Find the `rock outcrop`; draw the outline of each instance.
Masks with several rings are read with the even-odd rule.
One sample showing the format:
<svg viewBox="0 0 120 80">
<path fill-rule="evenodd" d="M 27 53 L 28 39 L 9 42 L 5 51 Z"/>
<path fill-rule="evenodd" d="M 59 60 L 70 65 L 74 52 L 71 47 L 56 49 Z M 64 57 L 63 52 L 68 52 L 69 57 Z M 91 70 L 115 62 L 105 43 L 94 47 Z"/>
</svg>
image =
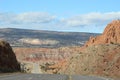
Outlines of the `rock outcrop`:
<svg viewBox="0 0 120 80">
<path fill-rule="evenodd" d="M 102 35 L 95 37 L 90 37 L 89 41 L 88 42 L 87 41 L 85 45 L 86 47 L 91 45 L 104 44 L 120 44 L 120 20 L 115 20 L 111 22 L 111 23 L 107 25 Z"/>
<path fill-rule="evenodd" d="M 8 43 L 4 41 L 0 41 L 0 72 L 12 72 L 20 70 L 20 66 L 18 62 L 17 61 L 16 57 L 13 51 L 12 50 L 12 49 L 9 44 L 10 43 Z"/>
<path fill-rule="evenodd" d="M 112 44 L 108 44 L 104 45 L 100 45 L 90 46 L 84 49 L 85 50 L 80 53 L 76 54 L 74 54 L 66 64 L 66 66 L 62 66 L 61 70 L 58 71 L 58 73 L 62 73 L 70 75 L 73 74 L 89 75 L 107 76 L 112 77 L 119 77 L 120 79 L 120 45 Z"/>
<path fill-rule="evenodd" d="M 70 74 L 68 75 L 75 74 L 90 75 L 107 76 L 112 77 L 116 77 L 120 78 L 120 20 L 116 20 L 114 21 L 109 24 L 108 24 L 103 33 L 103 34 L 94 38 L 90 38 L 90 39 L 80 50 L 82 51 L 77 53 L 78 54 L 73 54 L 69 60 L 67 61 L 66 65 L 61 67 L 61 69 L 57 72 L 59 73 Z"/>
</svg>

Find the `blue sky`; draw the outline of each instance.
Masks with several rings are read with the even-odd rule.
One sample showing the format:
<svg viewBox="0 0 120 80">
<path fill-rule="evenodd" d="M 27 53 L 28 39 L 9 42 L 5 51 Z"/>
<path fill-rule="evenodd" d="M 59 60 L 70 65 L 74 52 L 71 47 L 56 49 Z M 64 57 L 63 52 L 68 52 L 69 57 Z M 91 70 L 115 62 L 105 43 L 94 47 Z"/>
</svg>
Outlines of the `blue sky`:
<svg viewBox="0 0 120 80">
<path fill-rule="evenodd" d="M 80 32 L 92 32 L 99 33 L 103 32 L 104 29 L 107 24 L 113 20 L 118 19 L 120 19 L 120 4 L 119 6 L 120 0 L 0 0 L 0 28 L 21 28 L 30 29 L 49 30 L 55 31 Z"/>
</svg>

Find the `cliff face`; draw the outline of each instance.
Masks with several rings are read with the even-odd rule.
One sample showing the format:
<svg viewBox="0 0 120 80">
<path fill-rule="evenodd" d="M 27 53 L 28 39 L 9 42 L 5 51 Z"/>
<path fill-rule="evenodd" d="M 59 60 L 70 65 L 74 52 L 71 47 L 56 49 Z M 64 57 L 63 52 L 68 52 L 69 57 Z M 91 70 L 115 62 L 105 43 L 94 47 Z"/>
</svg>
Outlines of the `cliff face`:
<svg viewBox="0 0 120 80">
<path fill-rule="evenodd" d="M 58 48 L 13 48 L 14 51 L 16 55 L 18 60 L 22 63 L 24 64 L 24 63 L 26 64 L 25 67 L 27 69 L 24 69 L 24 72 L 30 72 L 25 70 L 30 70 L 34 68 L 28 67 L 29 63 L 27 66 L 27 63 L 32 62 L 34 63 L 38 63 L 40 66 L 42 70 L 42 72 L 46 74 L 46 73 L 49 74 L 47 73 L 53 74 L 51 73 L 56 73 L 62 68 L 60 67 L 66 66 L 67 61 L 71 56 L 72 54 L 79 53 L 80 51 L 80 47 L 62 47 Z M 26 63 L 24 62 L 28 62 Z"/>
<path fill-rule="evenodd" d="M 44 62 L 42 63 L 46 62 L 44 63 L 48 62 L 52 62 L 50 61 L 54 62 L 58 62 L 64 59 L 69 58 L 70 54 L 72 54 L 73 53 L 71 49 L 71 48 L 64 47 L 62 48 L 57 48 L 53 49 L 49 48 L 13 48 L 14 51 L 17 57 L 17 58 L 20 62 L 24 61 L 29 62 Z"/>
<path fill-rule="evenodd" d="M 12 72 L 20 70 L 20 67 L 16 59 L 16 57 L 12 50 L 12 49 L 9 44 L 10 43 L 8 43 L 4 41 L 0 41 L 0 72 Z"/>
<path fill-rule="evenodd" d="M 109 24 L 107 25 L 102 35 L 95 37 L 90 37 L 89 41 L 87 42 L 86 42 L 85 46 L 95 45 L 100 44 L 108 44 L 112 43 L 110 44 L 117 43 L 115 44 L 120 43 L 120 20 L 116 20 L 114 21 L 113 21 Z"/>
</svg>

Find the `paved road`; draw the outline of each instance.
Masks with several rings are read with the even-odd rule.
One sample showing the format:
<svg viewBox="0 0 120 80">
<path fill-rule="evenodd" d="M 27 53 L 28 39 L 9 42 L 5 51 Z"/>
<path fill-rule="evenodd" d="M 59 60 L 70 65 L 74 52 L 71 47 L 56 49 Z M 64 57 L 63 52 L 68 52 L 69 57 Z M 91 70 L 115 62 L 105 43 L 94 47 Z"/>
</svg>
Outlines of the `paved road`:
<svg viewBox="0 0 120 80">
<path fill-rule="evenodd" d="M 63 75 L 59 75 L 47 74 L 16 74 L 16 75 L 2 76 L 0 76 L 0 80 L 68 80 L 68 76 Z"/>
<path fill-rule="evenodd" d="M 73 78 L 71 79 L 76 80 L 112 80 L 114 79 L 100 77 L 92 76 L 85 76 L 75 75 L 71 77 Z"/>
<path fill-rule="evenodd" d="M 48 74 L 15 74 L 13 75 L 5 75 L 7 76 L 3 75 L 5 76 L 0 76 L 0 80 L 111 80 L 113 79 L 108 79 L 97 77 L 99 78 L 96 77 L 94 77 L 90 76 L 92 77 L 88 76 L 83 76 L 75 75 L 71 77 L 73 78 L 69 79 L 69 78 L 71 78 L 66 75 L 62 75 Z"/>
<path fill-rule="evenodd" d="M 33 69 L 32 69 L 31 73 L 42 73 L 41 69 L 40 68 L 39 64 L 35 63 L 31 64 L 33 65 Z"/>
</svg>

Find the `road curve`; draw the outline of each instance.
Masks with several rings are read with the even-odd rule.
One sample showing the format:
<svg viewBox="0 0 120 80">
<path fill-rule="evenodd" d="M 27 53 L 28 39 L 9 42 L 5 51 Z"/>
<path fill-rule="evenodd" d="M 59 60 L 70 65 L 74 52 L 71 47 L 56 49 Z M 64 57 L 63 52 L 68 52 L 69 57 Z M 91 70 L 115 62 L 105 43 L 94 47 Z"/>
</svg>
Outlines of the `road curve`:
<svg viewBox="0 0 120 80">
<path fill-rule="evenodd" d="M 86 76 L 75 75 L 71 76 L 71 79 L 70 78 L 69 76 L 65 75 L 51 74 L 16 74 L 12 75 L 8 75 L 0 76 L 0 80 L 112 80 L 113 79 L 109 79 L 100 77 Z"/>
</svg>

